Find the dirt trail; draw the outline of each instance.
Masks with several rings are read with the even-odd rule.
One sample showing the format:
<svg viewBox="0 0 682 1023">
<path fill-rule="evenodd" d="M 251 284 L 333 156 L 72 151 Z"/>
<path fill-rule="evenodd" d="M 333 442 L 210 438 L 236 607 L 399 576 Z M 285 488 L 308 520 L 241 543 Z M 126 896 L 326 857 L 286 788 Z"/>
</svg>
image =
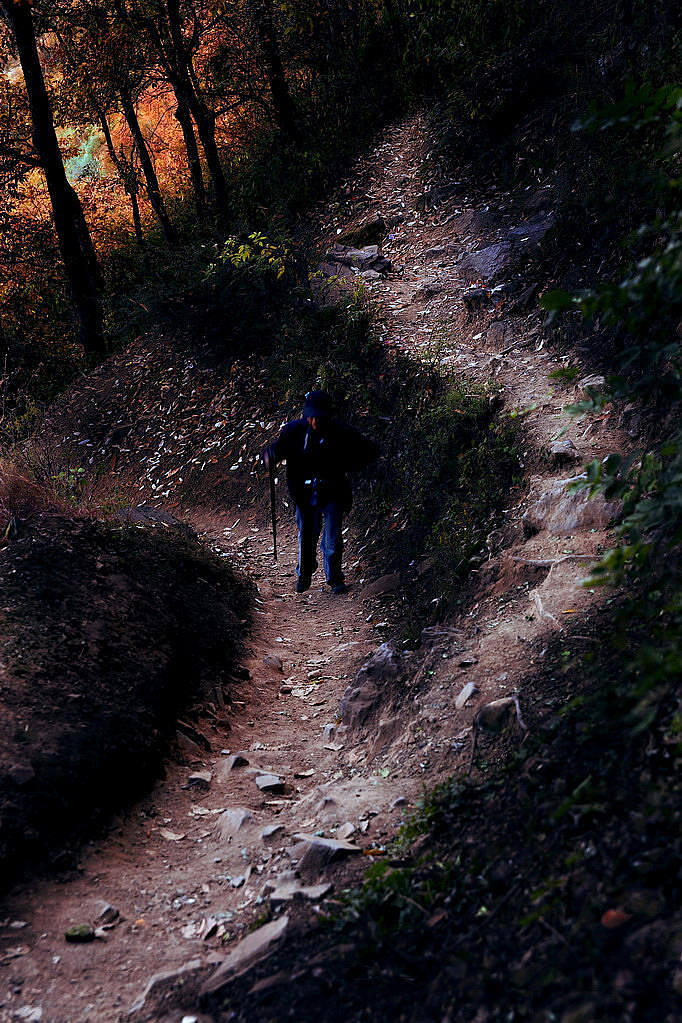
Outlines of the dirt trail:
<svg viewBox="0 0 682 1023">
<path fill-rule="evenodd" d="M 105 837 L 84 849 L 78 874 L 60 883 L 46 881 L 16 891 L 4 911 L 22 954 L 1 962 L 0 1021 L 41 1020 L 45 1023 L 110 1023 L 124 1017 L 152 973 L 223 954 L 228 937 L 241 935 L 267 906 L 266 883 L 292 867 L 287 851 L 297 831 L 335 836 L 342 825 L 364 849 L 382 845 L 424 786 L 469 764 L 472 716 L 483 702 L 518 691 L 523 706 L 523 678 L 549 636 L 597 597 L 575 587 L 586 566 L 568 554 L 593 555 L 608 539 L 601 523 L 562 533 L 543 528 L 526 541 L 520 519 L 533 496 L 577 470 L 555 465 L 546 450 L 549 440 L 567 425 L 582 458 L 598 457 L 624 442 L 607 418 L 571 427 L 562 410 L 571 392 L 554 390 L 547 374 L 563 365 L 545 350 L 539 314 L 484 295 L 483 309 L 472 309 L 463 300 L 480 280 L 467 267 L 467 255 L 503 242 L 519 218 L 509 196 L 466 196 L 438 180 L 438 164 L 431 164 L 435 182 L 425 185 L 421 175 L 433 143 L 419 117 L 389 129 L 375 151 L 360 163 L 333 214 L 319 212 L 330 244 L 341 230 L 381 214 L 392 236 L 383 248 L 394 267 L 385 279 L 364 280 L 376 303 L 384 342 L 486 381 L 492 374 L 503 387 L 507 409 L 537 407 L 525 415 L 531 494 L 511 500 L 504 524 L 489 540 L 491 560 L 477 570 L 481 578 L 480 600 L 463 620 L 451 622 L 416 654 L 404 655 L 410 698 L 398 713 L 385 707 L 378 737 L 358 741 L 337 722 L 339 699 L 361 664 L 385 637 L 369 618 L 382 600 L 365 601 L 359 577 L 346 596 L 331 596 L 317 579 L 308 594 L 294 595 L 295 536 L 290 524 L 282 524 L 280 561 L 273 565 L 267 531 L 198 516 L 195 524 L 209 541 L 229 551 L 258 584 L 260 596 L 246 667 L 251 675 L 230 692 L 235 707 L 228 727 L 215 706 L 200 727 L 202 735 L 182 738 L 164 780 Z M 66 928 L 95 920 L 105 902 L 124 917 L 102 940 L 85 946 L 64 943 Z M 281 775 L 284 791 L 269 794 L 258 789 L 255 768 Z M 477 689 L 460 709 L 454 705 L 464 683 L 472 681 Z M 190 784 L 189 774 L 210 771 L 211 780 Z M 248 763 L 230 768 L 230 754 L 241 752 Z M 282 828 L 264 841 L 261 831 L 272 824 Z M 228 808 L 249 812 L 226 818 Z"/>
</svg>

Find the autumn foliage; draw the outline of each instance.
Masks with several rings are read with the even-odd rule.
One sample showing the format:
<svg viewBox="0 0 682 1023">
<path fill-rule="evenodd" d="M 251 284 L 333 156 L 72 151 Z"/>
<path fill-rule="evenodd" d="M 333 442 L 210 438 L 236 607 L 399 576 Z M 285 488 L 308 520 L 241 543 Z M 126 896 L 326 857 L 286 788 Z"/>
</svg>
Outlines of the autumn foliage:
<svg viewBox="0 0 682 1023">
<path fill-rule="evenodd" d="M 283 194 L 304 193 L 325 165 L 324 140 L 364 128 L 352 122 L 364 109 L 354 89 L 353 74 L 365 58 L 376 62 L 376 35 L 389 30 L 383 0 L 352 0 L 342 5 L 320 0 L 275 4 L 267 0 L 23 0 L 0 0 L 0 349 L 3 395 L 2 426 L 7 438 L 23 431 L 36 412 L 34 401 L 48 399 L 90 356 L 100 357 L 117 337 L 122 304 L 134 305 L 133 274 L 153 275 L 153 262 L 161 248 L 179 251 L 204 239 L 221 248 L 227 236 L 267 225 L 277 204 L 269 177 L 281 177 Z"/>
</svg>

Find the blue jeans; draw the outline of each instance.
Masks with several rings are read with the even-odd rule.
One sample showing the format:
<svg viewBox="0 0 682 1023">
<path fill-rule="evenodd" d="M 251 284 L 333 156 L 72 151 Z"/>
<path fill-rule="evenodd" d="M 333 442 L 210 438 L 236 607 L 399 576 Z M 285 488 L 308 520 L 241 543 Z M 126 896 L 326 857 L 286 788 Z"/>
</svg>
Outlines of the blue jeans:
<svg viewBox="0 0 682 1023">
<path fill-rule="evenodd" d="M 343 508 L 339 502 L 331 502 L 321 507 L 308 507 L 304 509 L 296 506 L 296 521 L 298 529 L 298 554 L 297 577 L 309 580 L 317 567 L 316 552 L 318 540 L 322 534 L 321 546 L 326 580 L 329 585 L 336 585 L 344 581 L 341 567 L 343 546 L 342 531 Z"/>
</svg>

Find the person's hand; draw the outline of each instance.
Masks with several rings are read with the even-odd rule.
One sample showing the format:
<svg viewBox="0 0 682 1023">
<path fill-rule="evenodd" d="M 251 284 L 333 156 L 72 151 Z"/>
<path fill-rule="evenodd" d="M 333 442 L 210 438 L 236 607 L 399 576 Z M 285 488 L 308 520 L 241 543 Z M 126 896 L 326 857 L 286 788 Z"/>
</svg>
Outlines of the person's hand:
<svg viewBox="0 0 682 1023">
<path fill-rule="evenodd" d="M 269 468 L 271 461 L 274 465 L 275 461 L 273 446 L 269 445 L 262 451 L 261 456 L 262 460 L 267 469 Z"/>
</svg>

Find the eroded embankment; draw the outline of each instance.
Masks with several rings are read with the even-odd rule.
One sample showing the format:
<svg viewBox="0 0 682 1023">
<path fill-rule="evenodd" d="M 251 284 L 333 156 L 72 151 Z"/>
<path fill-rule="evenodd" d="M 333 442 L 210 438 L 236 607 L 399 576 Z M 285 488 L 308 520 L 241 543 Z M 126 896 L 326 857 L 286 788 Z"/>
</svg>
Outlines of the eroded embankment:
<svg viewBox="0 0 682 1023">
<path fill-rule="evenodd" d="M 0 624 L 3 640 L 0 729 L 0 859 L 5 879 L 21 865 L 59 860 L 65 841 L 81 837 L 148 786 L 160 769 L 178 713 L 210 684 L 210 699 L 225 684 L 242 642 L 248 610 L 245 588 L 225 565 L 203 551 L 192 537 L 174 528 L 105 523 L 52 515 L 19 522 L 7 536 L 1 549 Z"/>
</svg>

